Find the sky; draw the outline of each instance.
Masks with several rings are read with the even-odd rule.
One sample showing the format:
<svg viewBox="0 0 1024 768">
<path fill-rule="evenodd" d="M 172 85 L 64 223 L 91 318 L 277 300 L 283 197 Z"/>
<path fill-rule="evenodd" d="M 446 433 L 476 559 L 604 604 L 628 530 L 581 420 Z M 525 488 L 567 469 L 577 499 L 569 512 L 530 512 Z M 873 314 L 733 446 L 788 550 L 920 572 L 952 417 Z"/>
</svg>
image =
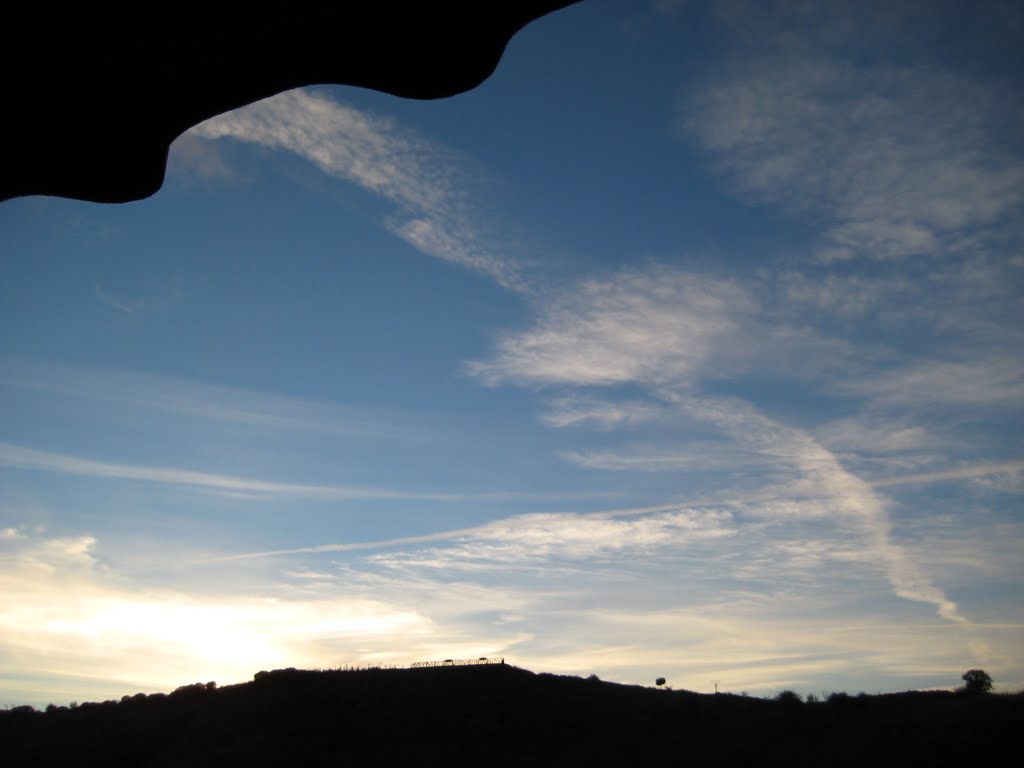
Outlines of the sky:
<svg viewBox="0 0 1024 768">
<path fill-rule="evenodd" d="M 318 86 L 286 93 L 197 125 L 173 144 L 165 187 L 148 200 L 116 206 L 30 196 L 0 204 L 0 706 L 101 700 L 213 680 L 226 685 L 278 667 L 337 668 L 495 655 L 528 669 L 706 692 L 864 692 L 957 687 L 965 669 L 985 668 L 1001 691 L 1024 689 L 1024 54 L 1024 17 L 1017 3 L 584 2 L 532 23 L 512 40 L 495 74 L 476 89 L 448 99 L 415 102 L 352 87 Z"/>
</svg>

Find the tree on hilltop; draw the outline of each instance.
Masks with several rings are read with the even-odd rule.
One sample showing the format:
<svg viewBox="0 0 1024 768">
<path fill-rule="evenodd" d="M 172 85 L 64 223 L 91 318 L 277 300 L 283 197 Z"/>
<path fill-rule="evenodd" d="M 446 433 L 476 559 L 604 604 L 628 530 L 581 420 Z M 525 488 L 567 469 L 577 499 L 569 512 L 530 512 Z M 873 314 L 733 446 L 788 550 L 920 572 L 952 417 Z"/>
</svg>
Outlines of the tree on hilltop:
<svg viewBox="0 0 1024 768">
<path fill-rule="evenodd" d="M 978 669 L 970 669 L 961 676 L 965 683 L 963 689 L 966 693 L 977 694 L 985 694 L 991 692 L 993 685 L 992 678 L 985 671 Z"/>
</svg>

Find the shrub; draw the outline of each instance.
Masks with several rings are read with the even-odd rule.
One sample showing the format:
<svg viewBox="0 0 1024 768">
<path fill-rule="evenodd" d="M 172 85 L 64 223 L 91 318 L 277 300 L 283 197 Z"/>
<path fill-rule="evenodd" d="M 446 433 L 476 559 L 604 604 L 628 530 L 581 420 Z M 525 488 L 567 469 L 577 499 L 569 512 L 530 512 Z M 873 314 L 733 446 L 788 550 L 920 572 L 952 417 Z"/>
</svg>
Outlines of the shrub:
<svg viewBox="0 0 1024 768">
<path fill-rule="evenodd" d="M 801 704 L 802 700 L 798 694 L 791 690 L 784 690 L 777 694 L 776 699 L 777 701 L 788 704 Z"/>
</svg>

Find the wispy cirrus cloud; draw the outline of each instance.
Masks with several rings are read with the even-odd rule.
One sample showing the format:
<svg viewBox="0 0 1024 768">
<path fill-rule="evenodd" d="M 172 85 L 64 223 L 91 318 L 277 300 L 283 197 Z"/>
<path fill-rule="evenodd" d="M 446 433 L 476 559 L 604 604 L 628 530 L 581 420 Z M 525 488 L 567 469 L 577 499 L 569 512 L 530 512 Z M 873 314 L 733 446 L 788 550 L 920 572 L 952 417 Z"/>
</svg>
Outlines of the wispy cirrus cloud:
<svg viewBox="0 0 1024 768">
<path fill-rule="evenodd" d="M 1022 347 L 1022 332 L 1019 319 L 1024 313 L 1020 287 L 1024 282 L 1024 256 L 1011 252 L 998 255 L 976 253 L 912 264 L 907 262 L 873 266 L 870 270 L 835 268 L 824 266 L 779 270 L 773 281 L 777 288 L 778 313 L 791 318 L 805 318 L 810 322 L 852 335 L 883 337 L 889 346 L 902 349 L 909 339 L 915 348 L 906 350 L 906 355 L 922 356 L 920 330 L 927 329 L 932 337 L 930 346 L 950 350 L 1005 356 L 1004 350 Z"/>
<path fill-rule="evenodd" d="M 239 176 L 218 150 L 216 145 L 211 143 L 192 131 L 187 131 L 173 142 L 168 157 L 168 173 L 176 175 L 180 178 L 195 177 L 205 181 L 231 181 Z"/>
<path fill-rule="evenodd" d="M 1020 475 L 1024 470 L 1024 459 L 1014 461 L 965 466 L 953 469 L 911 474 L 876 480 L 871 483 L 875 487 L 883 487 L 903 485 L 913 485 L 954 480 L 986 478 L 998 475 Z"/>
<path fill-rule="evenodd" d="M 1007 125 L 1020 125 L 1024 115 L 1009 86 L 947 71 L 926 57 L 915 65 L 875 63 L 835 55 L 856 39 L 860 48 L 910 20 L 879 4 L 851 7 L 842 13 L 819 14 L 800 7 L 778 7 L 757 28 L 758 8 L 743 4 L 751 13 L 725 14 L 731 27 L 744 31 L 755 41 L 699 83 L 690 86 L 679 102 L 678 123 L 680 134 L 711 153 L 717 167 L 741 195 L 759 202 L 775 203 L 822 220 L 823 241 L 817 255 L 825 262 L 859 257 L 883 260 L 922 254 L 937 255 L 971 249 L 1011 227 L 1024 204 L 1024 158 L 1007 133 Z"/>
<path fill-rule="evenodd" d="M 736 462 L 746 453 L 772 464 L 775 480 L 763 490 L 763 498 L 741 504 L 747 515 L 784 524 L 800 520 L 829 519 L 838 531 L 857 531 L 871 557 L 882 567 L 897 596 L 934 605 L 943 619 L 968 624 L 956 605 L 914 563 L 910 555 L 894 541 L 886 500 L 865 480 L 846 468 L 839 458 L 807 431 L 766 416 L 752 402 L 736 397 L 713 397 L 696 393 L 713 381 L 751 366 L 771 349 L 808 348 L 807 340 L 781 326 L 781 334 L 756 319 L 760 307 L 736 284 L 658 267 L 647 273 L 630 272 L 604 281 L 590 280 L 539 309 L 535 327 L 501 338 L 492 361 L 474 363 L 470 370 L 488 383 L 509 382 L 583 388 L 625 384 L 639 386 L 692 421 L 712 426 L 732 441 Z M 701 456 L 673 456 L 675 466 L 701 467 Z M 623 469 L 620 455 L 612 468 L 608 454 L 596 456 L 606 469 Z M 593 462 L 593 455 L 568 454 L 580 463 Z"/>
<path fill-rule="evenodd" d="M 600 429 L 622 428 L 651 422 L 665 415 L 664 410 L 659 404 L 653 402 L 631 401 L 610 402 L 590 397 L 575 396 L 556 398 L 549 401 L 547 410 L 541 415 L 544 422 L 555 427 L 591 426 Z"/>
<path fill-rule="evenodd" d="M 622 451 L 565 451 L 559 454 L 565 461 L 585 469 L 634 472 L 706 472 L 716 470 L 732 470 L 749 469 L 751 465 L 764 463 L 756 453 L 739 451 L 735 446 L 709 442 L 688 445 L 674 450 L 648 450 L 637 449 Z"/>
<path fill-rule="evenodd" d="M 878 405 L 898 405 L 920 407 L 972 404 L 995 406 L 1017 406 L 1024 401 L 1024 360 L 1013 356 L 996 358 L 991 356 L 981 360 L 959 361 L 915 360 L 880 371 L 875 371 L 869 376 L 851 380 L 842 385 L 847 390 L 869 398 Z"/>
<path fill-rule="evenodd" d="M 470 373 L 493 385 L 503 381 L 577 385 L 686 380 L 706 369 L 709 357 L 723 357 L 722 339 L 738 337 L 737 331 L 756 306 L 748 293 L 731 281 L 706 278 L 676 270 L 657 267 L 649 271 L 628 271 L 607 279 L 588 279 L 573 289 L 549 298 L 532 329 L 501 338 L 494 359 L 469 363 Z"/>
<path fill-rule="evenodd" d="M 630 269 L 584 280 L 548 294 L 535 305 L 536 319 L 530 328 L 500 336 L 489 359 L 470 361 L 466 370 L 490 386 L 505 382 L 578 389 L 552 398 L 545 419 L 554 426 L 581 424 L 612 426 L 668 418 L 656 400 L 635 399 L 612 406 L 577 388 L 639 384 L 694 387 L 707 382 L 734 379 L 754 371 L 776 375 L 822 378 L 827 371 L 836 372 L 858 364 L 852 343 L 826 334 L 804 320 L 778 310 L 775 283 L 756 276 L 744 282 L 653 263 L 644 269 Z"/>
<path fill-rule="evenodd" d="M 177 377 L 138 372 L 32 361 L 6 360 L 0 362 L 0 387 L 89 403 L 87 410 L 113 405 L 118 411 L 131 410 L 133 423 L 139 423 L 160 413 L 207 422 L 219 422 L 263 429 L 334 434 L 381 440 L 424 440 L 428 433 L 410 424 L 412 418 L 408 412 L 397 415 L 365 407 L 360 408 Z"/>
<path fill-rule="evenodd" d="M 373 541 L 321 544 L 297 548 L 234 554 L 218 560 L 237 560 L 307 554 L 354 552 L 369 550 L 407 550 L 422 544 L 447 544 L 443 561 L 450 564 L 467 557 L 477 562 L 493 558 L 495 562 L 534 561 L 550 556 L 582 558 L 599 551 L 621 551 L 670 542 L 676 533 L 698 538 L 714 538 L 731 534 L 728 514 L 718 510 L 697 509 L 678 504 L 666 504 L 649 507 L 615 509 L 586 513 L 539 513 L 518 515 L 467 528 L 439 531 L 428 534 Z M 484 557 L 482 549 L 489 549 L 489 554 Z"/>
<path fill-rule="evenodd" d="M 492 522 L 463 533 L 450 546 L 403 554 L 386 554 L 374 556 L 374 562 L 393 562 L 404 566 L 412 564 L 451 569 L 482 567 L 491 570 L 504 564 L 564 565 L 573 561 L 581 562 L 608 556 L 641 556 L 662 547 L 687 545 L 698 542 L 730 536 L 734 531 L 730 514 L 722 510 L 677 508 L 628 517 L 603 514 L 540 514 L 524 515 Z"/>
<path fill-rule="evenodd" d="M 933 449 L 941 445 L 941 439 L 921 426 L 908 423 L 901 423 L 879 418 L 866 419 L 862 416 L 837 419 L 820 426 L 815 430 L 816 437 L 831 450 L 865 452 L 876 454 L 886 454 Z"/>
<path fill-rule="evenodd" d="M 894 541 L 886 500 L 877 493 L 870 483 L 846 469 L 838 458 L 805 431 L 784 425 L 759 413 L 749 404 L 732 400 L 674 396 L 673 400 L 683 409 L 719 426 L 741 444 L 785 462 L 796 472 L 794 478 L 773 491 L 778 497 L 791 500 L 788 514 L 817 516 L 823 515 L 839 522 L 841 527 L 856 527 L 868 535 L 868 547 L 885 569 L 889 581 L 897 595 L 906 599 L 932 604 L 943 618 L 965 625 L 969 624 L 953 601 L 919 569 L 905 550 Z"/>
<path fill-rule="evenodd" d="M 172 467 L 137 465 L 100 461 L 67 454 L 37 450 L 7 443 L 0 443 L 0 466 L 98 478 L 147 482 L 186 487 L 218 493 L 258 497 L 286 497 L 339 500 L 344 499 L 408 499 L 455 500 L 463 497 L 459 494 L 422 493 L 370 487 L 279 482 Z"/>
<path fill-rule="evenodd" d="M 209 139 L 229 138 L 296 154 L 330 175 L 351 182 L 397 206 L 396 215 L 386 224 L 392 232 L 425 254 L 489 275 L 505 287 L 519 291 L 527 289 L 519 268 L 512 258 L 494 251 L 467 194 L 467 178 L 455 154 L 400 126 L 394 120 L 363 112 L 315 91 L 296 89 L 207 121 L 192 129 L 188 134 Z"/>
<path fill-rule="evenodd" d="M 439 492 L 356 485 L 300 483 L 276 481 L 176 467 L 153 466 L 102 461 L 69 454 L 34 449 L 0 441 L 0 467 L 104 479 L 145 482 L 174 486 L 225 495 L 259 499 L 286 498 L 339 501 L 344 500 L 379 501 L 390 500 L 460 502 L 593 497 L 595 493 L 553 493 L 522 491 Z"/>
<path fill-rule="evenodd" d="M 97 298 L 112 309 L 130 315 L 169 307 L 177 301 L 177 297 L 172 294 L 163 296 L 140 298 L 134 297 L 130 298 L 113 294 L 98 285 L 95 288 L 95 294 Z"/>
</svg>

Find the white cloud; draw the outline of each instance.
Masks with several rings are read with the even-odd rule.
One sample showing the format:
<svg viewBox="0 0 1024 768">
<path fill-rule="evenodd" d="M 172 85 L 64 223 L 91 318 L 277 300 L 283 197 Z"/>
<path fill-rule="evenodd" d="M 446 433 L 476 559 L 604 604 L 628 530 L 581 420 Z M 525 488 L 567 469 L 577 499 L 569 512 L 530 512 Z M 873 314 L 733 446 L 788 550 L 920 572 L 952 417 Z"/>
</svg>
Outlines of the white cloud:
<svg viewBox="0 0 1024 768">
<path fill-rule="evenodd" d="M 816 381 L 864 366 L 853 343 L 826 335 L 807 322 L 793 323 L 793 313 L 778 310 L 775 285 L 763 277 L 743 283 L 653 263 L 644 269 L 633 269 L 587 280 L 536 299 L 533 327 L 500 337 L 490 359 L 469 362 L 468 371 L 490 385 L 502 383 L 557 385 L 561 388 L 638 384 L 649 386 L 690 387 L 738 377 L 751 372 Z M 614 403 L 577 391 L 550 399 L 548 413 L 542 417 L 553 426 L 590 425 L 603 429 L 674 418 L 660 409 L 656 399 L 633 398 Z"/>
<path fill-rule="evenodd" d="M 1024 401 L 1024 358 L 988 356 L 980 360 L 965 362 L 930 360 L 917 360 L 838 384 L 839 389 L 869 398 L 876 406 L 910 406 L 923 407 L 940 405 L 1015 406 Z"/>
<path fill-rule="evenodd" d="M 888 364 L 934 354 L 967 361 L 1014 359 L 1006 351 L 1024 348 L 1024 330 L 1019 319 L 1024 316 L 1024 303 L 1019 288 L 1024 277 L 1024 258 L 1007 254 L 991 255 L 976 253 L 917 263 L 899 262 L 853 270 L 820 266 L 779 272 L 771 284 L 778 287 L 773 308 L 779 317 L 790 322 L 801 320 L 857 341 L 857 357 L 869 356 Z"/>
<path fill-rule="evenodd" d="M 875 487 L 885 487 L 890 486 L 924 484 L 954 480 L 988 478 L 995 476 L 1006 476 L 1011 479 L 1024 471 L 1024 460 L 968 466 L 947 470 L 905 475 L 873 481 L 871 484 Z"/>
<path fill-rule="evenodd" d="M 942 441 L 923 427 L 907 423 L 902 423 L 886 418 L 858 416 L 833 420 L 818 427 L 815 431 L 816 437 L 831 450 L 873 454 L 891 454 L 934 449 L 942 445 Z"/>
<path fill-rule="evenodd" d="M 449 568 L 494 571 L 510 564 L 554 564 L 617 555 L 635 555 L 668 546 L 688 546 L 698 542 L 731 536 L 734 532 L 729 512 L 716 509 L 690 509 L 670 504 L 653 508 L 618 510 L 585 514 L 553 513 L 528 514 L 493 521 L 476 527 L 381 541 L 343 544 L 327 544 L 295 549 L 241 554 L 223 558 L 228 560 L 289 555 L 368 550 L 400 550 L 367 556 L 374 564 L 401 567 Z M 422 544 L 431 544 L 426 548 L 417 548 Z"/>
<path fill-rule="evenodd" d="M 455 494 L 437 494 L 410 492 L 359 486 L 323 485 L 277 482 L 177 468 L 122 464 L 98 461 L 65 454 L 37 450 L 0 442 L 0 466 L 101 478 L 150 482 L 189 487 L 223 493 L 256 496 L 282 496 L 331 499 L 428 499 L 453 500 L 460 497 Z"/>
<path fill-rule="evenodd" d="M 747 469 L 753 464 L 765 464 L 755 453 L 742 451 L 733 444 L 720 443 L 692 444 L 672 451 L 635 450 L 631 451 L 564 451 L 559 454 L 561 458 L 579 467 L 596 470 L 638 472 L 678 472 L 682 471 L 701 472 L 726 469 L 736 471 Z"/>
<path fill-rule="evenodd" d="M 1021 119 L 1011 96 L 988 84 L 929 68 L 860 67 L 803 51 L 798 55 L 771 53 L 742 59 L 729 70 L 687 93 L 680 103 L 679 125 L 683 134 L 714 155 L 720 168 L 744 195 L 826 218 L 825 239 L 819 254 L 825 261 L 859 256 L 883 259 L 956 250 L 965 235 L 1017 216 L 1024 200 L 1024 160 L 999 138 L 1006 122 Z"/>
<path fill-rule="evenodd" d="M 844 527 L 854 526 L 869 536 L 868 548 L 884 568 L 895 593 L 906 599 L 933 604 L 941 616 L 950 621 L 968 625 L 956 605 L 922 573 L 904 549 L 893 541 L 886 502 L 869 483 L 846 469 L 835 456 L 806 432 L 783 425 L 760 414 L 749 404 L 733 400 L 683 397 L 679 395 L 673 399 L 686 411 L 716 424 L 741 443 L 784 462 L 798 472 L 795 478 L 774 490 L 777 497 L 783 499 L 784 517 L 826 517 L 834 519 Z M 779 505 L 748 507 L 761 513 L 778 513 Z"/>
<path fill-rule="evenodd" d="M 189 132 L 206 139 L 230 138 L 297 154 L 327 174 L 349 181 L 395 204 L 398 210 L 388 229 L 424 253 L 491 276 L 503 286 L 522 291 L 526 286 L 513 260 L 490 250 L 464 188 L 467 181 L 454 154 L 397 125 L 393 120 L 365 113 L 312 91 L 298 90 L 287 92 L 204 122 Z"/>
<path fill-rule="evenodd" d="M 846 319 L 884 310 L 890 313 L 904 302 L 914 301 L 916 310 L 920 312 L 919 300 L 923 287 L 903 274 L 890 275 L 874 279 L 861 275 L 818 273 L 813 274 L 790 270 L 779 274 L 778 281 L 782 290 L 782 307 L 790 313 L 809 310 L 815 313 L 825 313 L 830 317 L 841 316 Z"/>
<path fill-rule="evenodd" d="M 678 507 L 650 510 L 651 526 L 637 526 L 643 515 L 627 511 L 581 516 L 521 516 L 453 535 L 445 546 L 406 547 L 369 558 L 365 566 L 379 569 L 370 583 L 405 588 L 410 581 L 426 601 L 455 585 L 461 594 L 451 596 L 452 620 L 476 606 L 503 605 L 494 623 L 521 629 L 529 636 L 502 652 L 528 667 L 643 681 L 655 672 L 672 676 L 677 687 L 695 687 L 696 676 L 729 680 L 729 688 L 758 690 L 794 686 L 806 679 L 822 679 L 815 664 L 834 670 L 835 687 L 864 686 L 877 669 L 887 678 L 928 676 L 942 685 L 943 675 L 961 665 L 968 643 L 991 642 L 1005 654 L 1000 662 L 1009 675 L 1019 675 L 1019 663 L 1010 649 L 1020 630 L 930 622 L 923 613 L 885 596 L 887 578 L 900 586 L 897 596 L 934 604 L 930 585 L 913 569 L 896 580 L 893 565 L 911 559 L 903 549 L 880 556 L 873 528 L 863 524 L 863 509 L 850 508 L 843 520 L 836 520 L 833 494 L 805 490 L 795 514 L 785 514 L 794 497 L 792 488 L 765 489 L 762 499 L 703 507 Z M 674 516 L 685 512 L 690 529 L 676 530 Z M 808 538 L 807 519 L 813 518 L 821 530 Z M 500 600 L 488 599 L 495 584 L 503 585 Z M 930 553 L 930 564 L 941 562 L 942 546 Z M 353 568 L 345 569 L 343 580 L 352 584 Z M 870 614 L 864 612 L 863 600 L 871 600 Z"/>
<path fill-rule="evenodd" d="M 958 414 L 1009 408 L 1024 400 L 1024 358 L 1015 351 L 1024 348 L 1019 259 L 973 256 L 930 261 L 928 267 L 890 264 L 851 274 L 845 268 L 837 274 L 825 268 L 783 272 L 777 280 L 780 301 L 772 309 L 779 322 L 805 322 L 849 341 L 847 351 L 831 367 L 816 366 L 810 381 L 822 392 L 865 400 L 863 412 L 841 424 L 846 435 L 830 434 L 837 447 L 850 450 L 852 433 L 870 428 L 874 437 L 893 445 L 897 438 L 909 449 L 909 439 L 924 440 L 923 429 L 931 433 L 933 446 L 937 446 L 954 410 Z"/>
<path fill-rule="evenodd" d="M 483 244 L 483 239 L 468 222 L 460 220 L 454 216 L 446 217 L 434 214 L 394 222 L 389 226 L 392 232 L 422 252 L 460 265 L 491 276 L 501 285 L 516 291 L 526 291 L 527 284 L 512 260 L 495 257 Z"/>
<path fill-rule="evenodd" d="M 197 132 L 188 131 L 177 138 L 172 144 L 169 152 L 167 165 L 168 173 L 180 178 L 197 177 L 206 181 L 231 181 L 238 177 L 236 171 L 232 169 L 215 143 L 201 137 Z"/>
<path fill-rule="evenodd" d="M 177 296 L 173 294 L 155 297 L 139 298 L 115 295 L 105 290 L 98 284 L 95 288 L 95 294 L 97 298 L 112 309 L 130 315 L 142 312 L 146 312 L 169 307 L 177 301 Z"/>
<path fill-rule="evenodd" d="M 749 518 L 788 524 L 797 521 L 830 521 L 842 535 L 856 534 L 899 596 L 933 605 L 944 619 L 967 625 L 958 608 L 893 539 L 887 501 L 869 481 L 856 474 L 808 431 L 765 416 L 753 403 L 740 399 L 695 395 L 726 376 L 760 368 L 761 361 L 775 359 L 768 369 L 790 380 L 806 376 L 843 393 L 869 398 L 874 406 L 905 402 L 1007 403 L 1021 400 L 1019 364 L 1009 359 L 986 367 L 933 364 L 880 370 L 881 361 L 856 364 L 857 376 L 822 375 L 830 342 L 811 329 L 785 325 L 785 311 L 774 320 L 750 298 L 750 292 L 732 282 L 707 278 L 663 267 L 652 267 L 647 272 L 629 271 L 604 280 L 586 280 L 576 289 L 549 297 L 532 328 L 500 338 L 492 360 L 473 363 L 469 369 L 488 383 L 556 384 L 568 388 L 639 386 L 663 405 L 676 408 L 676 422 L 710 425 L 727 438 L 718 451 L 633 450 L 563 450 L 561 457 L 589 469 L 654 471 L 700 469 L 755 463 L 771 466 L 772 484 L 735 506 Z M 580 423 L 625 424 L 633 406 L 621 414 L 584 396 L 576 408 L 570 394 L 553 425 Z M 901 450 L 930 438 L 924 429 L 911 423 L 886 436 L 890 450 Z M 847 423 L 836 440 L 850 442 L 852 429 Z M 870 427 L 860 422 L 858 440 L 868 439 Z"/>
<path fill-rule="evenodd" d="M 684 546 L 692 542 L 729 536 L 734 533 L 730 513 L 720 510 L 678 509 L 626 519 L 595 515 L 543 514 L 526 515 L 490 523 L 475 529 L 467 545 L 460 550 L 459 556 L 498 562 L 546 561 L 554 558 L 587 559 L 602 555 L 629 552 L 636 554 L 662 546 Z"/>
<path fill-rule="evenodd" d="M 844 467 L 839 459 L 806 431 L 788 426 L 762 415 L 752 404 L 738 399 L 698 397 L 688 394 L 698 381 L 706 381 L 737 365 L 737 355 L 752 360 L 766 352 L 762 342 L 794 335 L 782 326 L 778 333 L 761 330 L 750 320 L 755 308 L 747 293 L 732 283 L 702 278 L 659 267 L 645 274 L 631 271 L 608 281 L 585 281 L 578 291 L 557 296 L 540 310 L 535 328 L 500 339 L 494 360 L 471 365 L 471 371 L 490 383 L 504 381 L 582 386 L 639 384 L 664 402 L 671 403 L 690 420 L 713 425 L 734 441 L 736 459 L 755 454 L 788 472 L 791 478 L 765 491 L 770 498 L 743 507 L 749 514 L 782 520 L 826 518 L 867 535 L 866 546 L 886 573 L 895 593 L 905 598 L 933 604 L 945 619 L 965 623 L 955 604 L 923 574 L 892 539 L 886 503 L 867 482 Z M 626 469 L 708 468 L 707 457 L 653 456 L 625 457 L 619 452 L 565 452 L 562 457 L 591 468 Z"/>
<path fill-rule="evenodd" d="M 650 422 L 667 415 L 662 405 L 652 402 L 625 401 L 619 402 L 603 401 L 586 397 L 564 397 L 552 399 L 548 403 L 548 410 L 541 415 L 545 423 L 555 427 L 570 427 L 591 426 L 604 430 L 638 425 Z"/>
<path fill-rule="evenodd" d="M 501 338 L 495 360 L 471 362 L 469 371 L 492 385 L 504 381 L 583 385 L 603 385 L 640 381 L 656 382 L 683 381 L 692 378 L 712 356 L 723 357 L 726 351 L 719 346 L 724 337 L 734 338 L 741 321 L 756 309 L 748 294 L 732 282 L 706 278 L 666 268 L 655 268 L 647 272 L 625 272 L 606 280 L 586 280 L 577 289 L 549 298 L 549 303 L 539 308 L 540 316 L 534 329 Z"/>
<path fill-rule="evenodd" d="M 396 202 L 400 202 L 414 209 L 433 208 L 451 196 L 452 173 L 445 169 L 438 149 L 407 131 L 400 130 L 393 120 L 370 115 L 310 91 L 294 90 L 213 118 L 193 128 L 192 133 L 208 139 L 228 137 L 298 154 L 332 175 L 343 177 Z M 439 175 L 431 179 L 427 171 L 432 164 L 438 164 Z"/>
<path fill-rule="evenodd" d="M 433 439 L 430 435 L 411 425 L 412 415 L 407 411 L 397 414 L 367 407 L 356 408 L 330 402 L 310 400 L 168 376 L 70 365 L 5 360 L 0 365 L 0 386 L 87 402 L 89 411 L 113 405 L 120 412 L 130 412 L 133 424 L 139 424 L 162 412 L 170 413 L 178 420 L 183 418 L 242 425 L 253 428 L 335 434 L 364 438 L 416 440 Z"/>
</svg>

